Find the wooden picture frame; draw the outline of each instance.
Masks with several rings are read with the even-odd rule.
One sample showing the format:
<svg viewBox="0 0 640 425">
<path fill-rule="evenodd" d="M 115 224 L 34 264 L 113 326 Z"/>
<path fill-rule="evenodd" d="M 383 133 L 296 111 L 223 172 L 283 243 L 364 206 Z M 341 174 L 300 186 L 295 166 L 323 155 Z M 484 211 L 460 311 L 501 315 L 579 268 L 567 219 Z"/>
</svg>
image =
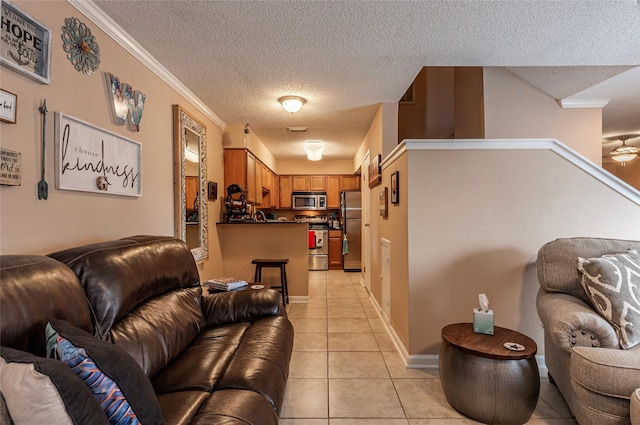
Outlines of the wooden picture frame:
<svg viewBox="0 0 640 425">
<path fill-rule="evenodd" d="M 392 205 L 393 204 L 399 204 L 399 171 L 395 171 L 395 172 L 391 174 L 390 189 L 391 196 L 390 196 Z"/>
<path fill-rule="evenodd" d="M 381 183 L 382 179 L 381 170 L 381 155 L 379 154 L 374 156 L 369 164 L 368 171 L 369 181 L 368 183 L 370 188 L 374 187 Z"/>
<path fill-rule="evenodd" d="M 27 13 L 22 10 L 8 0 L 1 0 L 1 13 L 3 29 L 0 39 L 0 63 L 5 66 L 25 75 L 43 84 L 50 84 L 51 40 L 51 32 L 47 27 Z"/>
<path fill-rule="evenodd" d="M 17 123 L 17 95 L 7 91 L 0 89 L 0 121 L 13 124 Z"/>
<path fill-rule="evenodd" d="M 56 139 L 55 154 L 56 176 L 56 188 L 66 190 L 138 197 L 142 196 L 141 156 L 142 147 L 140 143 L 100 128 L 76 118 L 57 112 L 56 117 Z"/>
<path fill-rule="evenodd" d="M 388 202 L 388 189 L 389 188 L 385 187 L 384 188 L 380 190 L 379 199 L 379 213 L 381 217 L 386 218 L 388 215 L 388 208 L 387 210 Z"/>
</svg>

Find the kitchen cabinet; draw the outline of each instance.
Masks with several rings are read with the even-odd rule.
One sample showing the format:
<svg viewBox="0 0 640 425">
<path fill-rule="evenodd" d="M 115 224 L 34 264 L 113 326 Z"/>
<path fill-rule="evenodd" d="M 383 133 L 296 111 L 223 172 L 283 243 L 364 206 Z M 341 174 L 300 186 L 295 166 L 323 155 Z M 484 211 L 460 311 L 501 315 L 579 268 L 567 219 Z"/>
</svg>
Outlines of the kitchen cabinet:
<svg viewBox="0 0 640 425">
<path fill-rule="evenodd" d="M 195 210 L 194 206 L 196 205 L 197 197 L 198 193 L 199 177 L 195 176 L 185 176 L 185 201 L 186 201 L 185 205 L 187 210 Z"/>
<path fill-rule="evenodd" d="M 343 268 L 342 257 L 342 230 L 329 230 L 328 264 L 329 270 L 339 270 Z"/>
<path fill-rule="evenodd" d="M 361 175 L 339 175 L 340 185 L 340 191 L 360 191 L 360 181 Z"/>
<path fill-rule="evenodd" d="M 293 175 L 292 178 L 292 188 L 293 192 L 326 192 L 326 175 Z"/>
<path fill-rule="evenodd" d="M 278 177 L 278 208 L 283 209 L 291 209 L 292 207 L 293 176 L 289 175 L 282 175 Z"/>
<path fill-rule="evenodd" d="M 336 209 L 340 208 L 340 176 L 336 175 L 328 175 L 326 178 L 327 207 L 329 209 Z"/>
<path fill-rule="evenodd" d="M 262 202 L 261 204 L 262 208 L 276 208 L 276 191 L 274 187 L 274 173 L 267 167 L 260 163 L 261 172 L 262 180 Z"/>
<path fill-rule="evenodd" d="M 237 184 L 247 191 L 246 198 L 247 202 L 259 206 L 262 204 L 263 196 L 263 177 L 264 173 L 263 168 L 268 168 L 263 164 L 249 151 L 245 149 L 224 149 L 224 175 L 225 195 L 226 197 L 226 187 L 232 184 Z"/>
</svg>

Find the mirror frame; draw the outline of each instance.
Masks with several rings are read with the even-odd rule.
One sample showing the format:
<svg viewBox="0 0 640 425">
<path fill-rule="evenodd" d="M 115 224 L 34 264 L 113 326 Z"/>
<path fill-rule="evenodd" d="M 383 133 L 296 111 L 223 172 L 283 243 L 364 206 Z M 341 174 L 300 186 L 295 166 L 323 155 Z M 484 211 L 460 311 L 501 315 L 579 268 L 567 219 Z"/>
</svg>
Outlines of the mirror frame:
<svg viewBox="0 0 640 425">
<path fill-rule="evenodd" d="M 198 221 L 200 240 L 200 247 L 191 249 L 195 260 L 200 261 L 208 258 L 208 215 L 207 182 L 207 161 L 206 154 L 207 150 L 206 127 L 199 121 L 192 117 L 179 105 L 173 105 L 174 127 L 174 190 L 175 206 L 174 210 L 175 218 L 175 236 L 186 243 L 186 195 L 185 172 L 185 159 L 184 150 L 186 146 L 185 128 L 199 135 L 199 214 Z"/>
</svg>

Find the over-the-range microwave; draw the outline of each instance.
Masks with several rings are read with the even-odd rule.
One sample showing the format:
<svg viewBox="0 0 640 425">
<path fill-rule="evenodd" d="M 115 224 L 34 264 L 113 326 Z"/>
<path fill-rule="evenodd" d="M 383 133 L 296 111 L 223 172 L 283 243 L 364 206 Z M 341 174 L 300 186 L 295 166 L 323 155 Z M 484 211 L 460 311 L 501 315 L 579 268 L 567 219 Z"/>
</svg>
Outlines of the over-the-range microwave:
<svg viewBox="0 0 640 425">
<path fill-rule="evenodd" d="M 294 192 L 292 195 L 292 210 L 326 210 L 326 193 L 322 192 Z"/>
</svg>

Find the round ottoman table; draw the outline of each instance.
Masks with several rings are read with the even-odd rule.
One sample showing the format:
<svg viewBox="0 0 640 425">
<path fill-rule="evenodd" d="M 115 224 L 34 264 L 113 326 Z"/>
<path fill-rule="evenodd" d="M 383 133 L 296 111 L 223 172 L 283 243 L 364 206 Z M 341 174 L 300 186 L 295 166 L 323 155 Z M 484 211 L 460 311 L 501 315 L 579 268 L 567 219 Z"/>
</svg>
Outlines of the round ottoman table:
<svg viewBox="0 0 640 425">
<path fill-rule="evenodd" d="M 537 347 L 534 341 L 526 336 L 515 331 L 495 326 L 493 335 L 475 334 L 471 323 L 460 323 L 446 326 L 442 330 L 442 342 L 439 359 L 441 385 L 447 400 L 454 409 L 471 419 L 487 424 L 518 425 L 526 423 L 530 418 L 536 406 L 539 394 L 540 384 L 539 372 L 535 358 Z M 521 351 L 513 351 L 504 346 L 514 342 Z"/>
</svg>

